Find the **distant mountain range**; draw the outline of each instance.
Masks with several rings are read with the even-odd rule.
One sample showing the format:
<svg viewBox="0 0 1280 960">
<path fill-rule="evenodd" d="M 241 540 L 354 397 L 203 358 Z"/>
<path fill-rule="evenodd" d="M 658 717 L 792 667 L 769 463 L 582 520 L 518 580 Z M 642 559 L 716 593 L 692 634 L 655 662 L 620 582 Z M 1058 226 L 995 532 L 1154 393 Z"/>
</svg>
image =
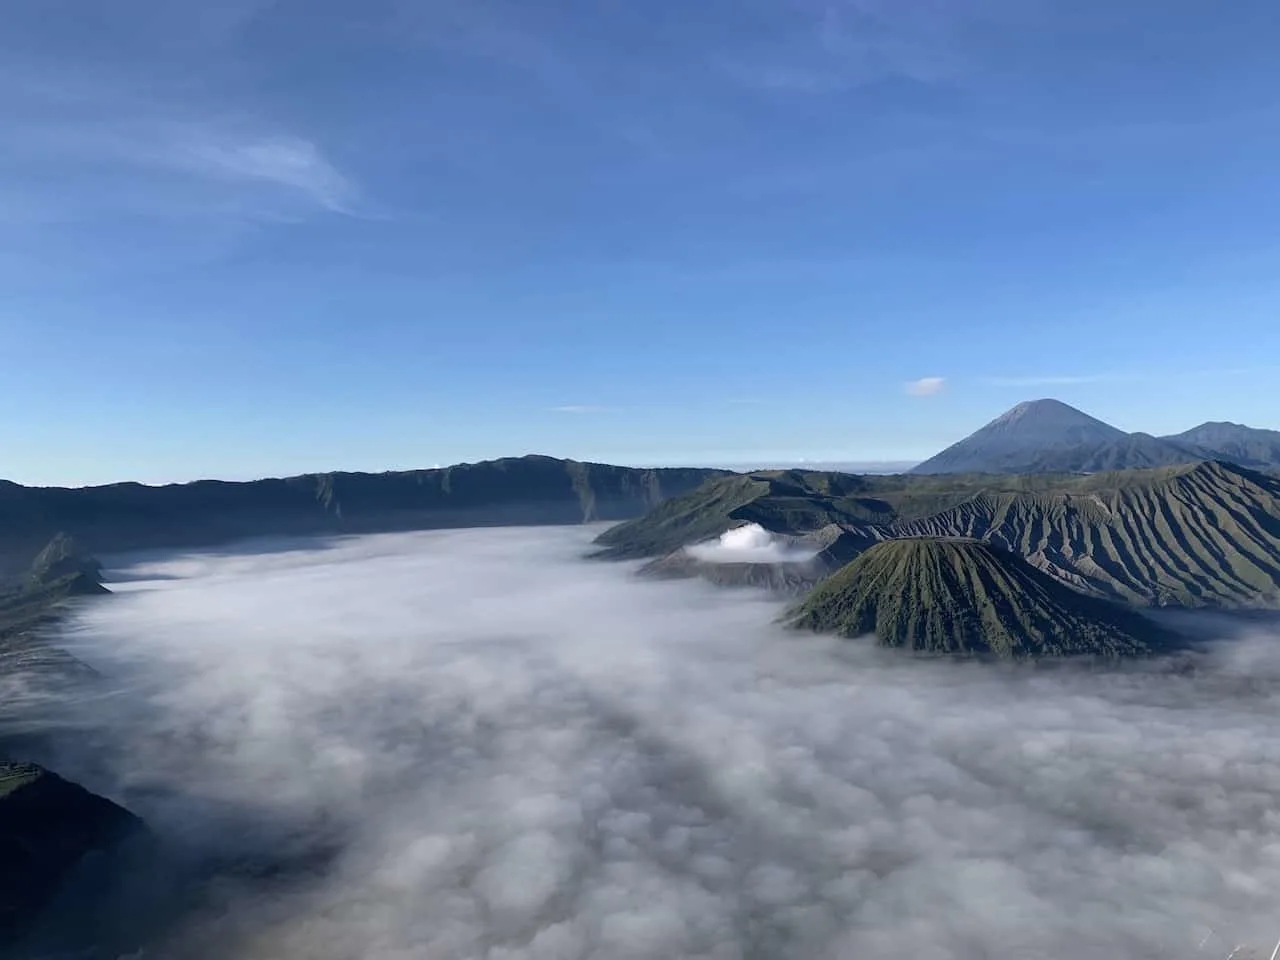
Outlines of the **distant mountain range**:
<svg viewBox="0 0 1280 960">
<path fill-rule="evenodd" d="M 729 471 L 697 468 L 640 469 L 538 456 L 523 456 L 427 470 L 379 473 L 329 473 L 245 482 L 204 481 L 156 487 L 130 483 L 72 489 L 27 487 L 0 480 L 0 575 L 25 571 L 33 556 L 59 533 L 67 533 L 92 554 L 161 547 L 195 547 L 251 537 L 344 534 L 468 526 L 565 524 L 628 519 L 642 514 L 670 496 L 681 494 Z"/>
<path fill-rule="evenodd" d="M 1203 460 L 1220 460 L 1256 469 L 1280 467 L 1280 432 L 1224 422 L 1208 422 L 1179 434 L 1159 437 L 1144 433 L 1127 433 L 1055 399 L 1043 399 L 1021 403 L 975 432 L 910 470 L 917 474 L 972 473 L 1003 474 L 1048 473 L 1087 473 L 1177 465 Z"/>
</svg>

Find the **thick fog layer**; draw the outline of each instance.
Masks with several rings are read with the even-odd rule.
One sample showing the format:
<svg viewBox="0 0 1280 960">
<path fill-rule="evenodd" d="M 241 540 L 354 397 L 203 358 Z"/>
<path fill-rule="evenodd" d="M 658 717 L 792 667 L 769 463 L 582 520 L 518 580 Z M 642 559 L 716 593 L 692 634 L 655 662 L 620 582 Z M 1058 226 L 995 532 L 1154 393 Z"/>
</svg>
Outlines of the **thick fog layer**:
<svg viewBox="0 0 1280 960">
<path fill-rule="evenodd" d="M 686 551 L 698 560 L 714 563 L 772 563 L 802 561 L 815 556 L 818 551 L 794 546 L 780 539 L 774 534 L 757 524 L 748 524 L 725 532 L 717 539 L 687 547 Z"/>
<path fill-rule="evenodd" d="M 70 641 L 120 692 L 81 703 L 83 727 L 58 753 L 64 772 L 130 805 L 163 841 L 215 874 L 145 956 L 318 960 L 363 958 L 671 960 L 675 958 L 897 958 L 925 960 L 1223 957 L 1239 942 L 1271 947 L 1280 929 L 1280 660 L 1267 637 L 1228 644 L 1194 669 L 1011 668 L 916 661 L 870 647 L 789 634 L 771 625 L 779 607 L 750 593 L 633 578 L 633 566 L 585 562 L 583 530 L 486 530 L 373 537 L 304 548 L 157 559 L 132 566 L 114 597 L 84 608 Z"/>
</svg>

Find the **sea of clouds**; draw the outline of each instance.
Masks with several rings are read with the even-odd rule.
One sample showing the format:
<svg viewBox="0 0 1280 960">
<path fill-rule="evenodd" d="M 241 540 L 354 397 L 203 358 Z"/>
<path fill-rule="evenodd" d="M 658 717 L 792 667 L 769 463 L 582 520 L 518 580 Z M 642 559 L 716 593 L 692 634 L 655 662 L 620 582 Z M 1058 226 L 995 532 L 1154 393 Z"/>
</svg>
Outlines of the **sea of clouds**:
<svg viewBox="0 0 1280 960">
<path fill-rule="evenodd" d="M 117 595 L 80 608 L 65 640 L 104 677 L 78 702 L 62 703 L 61 732 L 45 760 L 134 810 L 199 879 L 139 956 L 269 960 L 468 960 L 746 960 L 849 958 L 928 960 L 1223 957 L 1239 942 L 1270 946 L 1280 934 L 1280 653 L 1268 635 L 1224 642 L 1191 667 L 1025 668 L 914 660 L 870 645 L 791 634 L 773 625 L 775 601 L 694 582 L 652 582 L 633 576 L 634 566 L 583 561 L 589 530 L 507 529 L 394 535 L 137 560 L 118 572 Z"/>
</svg>

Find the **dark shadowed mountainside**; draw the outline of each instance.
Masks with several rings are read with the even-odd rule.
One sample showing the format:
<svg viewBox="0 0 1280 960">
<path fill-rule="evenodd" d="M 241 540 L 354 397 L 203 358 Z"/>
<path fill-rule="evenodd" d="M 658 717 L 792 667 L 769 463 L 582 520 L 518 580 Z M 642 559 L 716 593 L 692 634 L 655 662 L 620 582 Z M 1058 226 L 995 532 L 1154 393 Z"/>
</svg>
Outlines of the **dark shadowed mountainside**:
<svg viewBox="0 0 1280 960">
<path fill-rule="evenodd" d="M 16 571 L 57 532 L 64 531 L 97 554 L 143 548 L 206 545 L 241 538 L 274 535 L 337 534 L 471 526 L 564 524 L 623 519 L 640 515 L 666 498 L 692 489 L 725 471 L 693 468 L 642 469 L 530 456 L 426 470 L 377 474 L 329 473 L 240 483 L 211 481 L 156 487 L 127 483 L 79 489 L 31 488 L 0 481 L 0 570 Z"/>
<path fill-rule="evenodd" d="M 1006 659 L 1072 655 L 1131 656 L 1169 651 L 1180 645 L 1175 636 L 1131 609 L 1079 593 L 1028 565 L 1019 557 L 981 541 L 926 537 L 894 540 L 875 545 L 818 586 L 785 617 L 795 627 L 852 637 L 874 634 L 882 645 L 932 653 L 990 655 Z"/>
<path fill-rule="evenodd" d="M 116 857 L 131 839 L 144 840 L 146 833 L 140 820 L 122 807 L 24 758 L 46 752 L 49 745 L 31 708 L 43 699 L 58 703 L 65 695 L 78 702 L 102 676 L 56 645 L 56 629 L 70 601 L 109 593 L 101 583 L 101 565 L 67 535 L 59 533 L 43 548 L 26 571 L 0 584 L 0 864 L 0 955 L 39 958 L 83 954 L 29 944 L 33 928 L 51 926 L 55 941 L 80 932 L 87 915 L 79 911 L 73 924 L 46 916 L 59 898 L 88 898 L 103 904 L 106 926 L 113 925 L 111 890 L 132 890 L 134 885 Z M 154 864 L 149 860 L 131 865 L 146 873 Z"/>
<path fill-rule="evenodd" d="M 60 889 L 69 874 L 92 852 L 106 851 L 142 828 L 141 822 L 125 809 L 34 764 L 0 760 L 0 849 L 3 853 L 3 867 L 0 871 L 0 948 L 22 934 Z"/>
</svg>

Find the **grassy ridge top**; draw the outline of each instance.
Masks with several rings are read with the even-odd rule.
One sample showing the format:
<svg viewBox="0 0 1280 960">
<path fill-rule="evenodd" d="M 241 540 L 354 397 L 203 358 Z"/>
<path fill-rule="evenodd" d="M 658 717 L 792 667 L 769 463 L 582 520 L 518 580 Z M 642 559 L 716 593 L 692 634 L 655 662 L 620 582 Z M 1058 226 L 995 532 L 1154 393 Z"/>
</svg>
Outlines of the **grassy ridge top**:
<svg viewBox="0 0 1280 960">
<path fill-rule="evenodd" d="M 1176 638 L 1132 610 L 1078 592 L 1034 568 L 1016 556 L 981 540 L 917 537 L 878 543 L 820 584 L 786 617 L 793 626 L 851 637 L 874 634 L 882 645 L 933 653 L 991 655 L 1007 659 L 1080 655 L 1129 656 L 1150 654 L 1176 648 Z"/>
</svg>

